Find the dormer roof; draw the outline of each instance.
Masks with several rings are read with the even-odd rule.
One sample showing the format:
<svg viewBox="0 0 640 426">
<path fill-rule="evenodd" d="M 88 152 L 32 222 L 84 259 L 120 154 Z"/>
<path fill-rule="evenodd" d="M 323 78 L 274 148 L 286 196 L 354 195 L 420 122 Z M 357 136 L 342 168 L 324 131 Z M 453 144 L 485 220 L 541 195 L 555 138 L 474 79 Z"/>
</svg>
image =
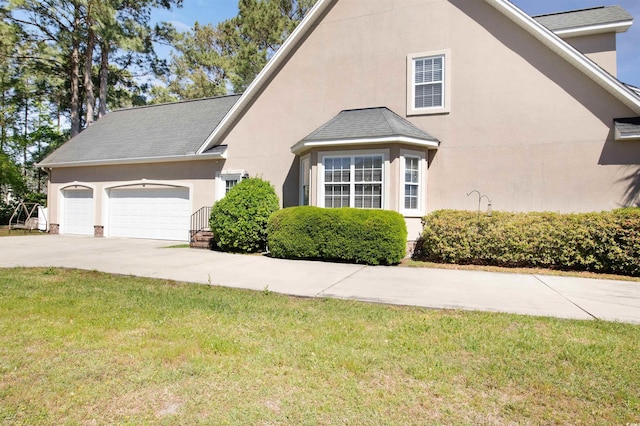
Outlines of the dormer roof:
<svg viewBox="0 0 640 426">
<path fill-rule="evenodd" d="M 602 6 L 584 9 L 553 13 L 535 16 L 533 18 L 547 28 L 563 38 L 584 35 L 615 32 L 624 32 L 633 24 L 633 18 L 625 9 L 617 5 L 612 6 Z"/>
</svg>

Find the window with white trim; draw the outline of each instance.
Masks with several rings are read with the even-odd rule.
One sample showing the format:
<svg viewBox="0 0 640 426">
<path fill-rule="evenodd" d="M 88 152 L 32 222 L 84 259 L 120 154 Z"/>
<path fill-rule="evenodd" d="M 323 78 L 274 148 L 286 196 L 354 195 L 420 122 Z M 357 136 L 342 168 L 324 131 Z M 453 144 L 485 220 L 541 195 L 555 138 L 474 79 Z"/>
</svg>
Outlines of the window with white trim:
<svg viewBox="0 0 640 426">
<path fill-rule="evenodd" d="M 310 157 L 306 156 L 301 159 L 300 164 L 300 205 L 306 206 L 310 204 L 310 179 L 311 175 L 310 164 Z"/>
<path fill-rule="evenodd" d="M 404 208 L 407 210 L 417 210 L 419 207 L 419 163 L 420 159 L 417 157 L 409 157 L 408 155 L 405 159 L 405 169 L 404 178 L 405 182 L 404 201 Z"/>
<path fill-rule="evenodd" d="M 322 162 L 324 173 L 324 207 L 346 207 L 383 209 L 384 165 L 384 156 L 379 154 L 336 156 L 324 156 Z"/>
<path fill-rule="evenodd" d="M 219 200 L 223 198 L 228 192 L 244 178 L 248 177 L 247 171 L 241 170 L 225 170 L 216 174 L 217 185 L 216 188 L 216 199 Z"/>
<path fill-rule="evenodd" d="M 444 95 L 444 56 L 434 56 L 436 57 L 419 58 L 413 59 L 414 71 L 414 109 L 441 107 L 445 104 L 443 103 Z"/>
<path fill-rule="evenodd" d="M 403 150 L 400 157 L 401 165 L 401 181 L 400 195 L 401 193 L 400 207 L 402 212 L 407 215 L 422 215 L 423 211 L 423 171 L 424 154 L 417 152 Z"/>
<path fill-rule="evenodd" d="M 238 179 L 224 179 L 225 185 L 225 195 L 238 183 Z"/>
<path fill-rule="evenodd" d="M 446 50 L 444 51 L 430 52 L 408 55 L 407 60 L 407 114 L 411 115 L 420 114 L 428 114 L 449 112 L 450 104 L 449 93 L 450 81 L 450 52 Z"/>
</svg>

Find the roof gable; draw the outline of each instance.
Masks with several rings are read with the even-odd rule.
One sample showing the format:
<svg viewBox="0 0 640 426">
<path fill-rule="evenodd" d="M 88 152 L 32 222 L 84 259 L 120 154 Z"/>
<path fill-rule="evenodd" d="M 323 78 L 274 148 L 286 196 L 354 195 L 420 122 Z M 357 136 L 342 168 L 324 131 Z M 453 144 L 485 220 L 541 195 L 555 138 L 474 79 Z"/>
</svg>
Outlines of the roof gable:
<svg viewBox="0 0 640 426">
<path fill-rule="evenodd" d="M 559 37 L 550 30 L 507 0 L 484 0 L 560 56 L 586 75 L 625 105 L 640 115 L 640 96 Z M 208 141 L 199 148 L 198 153 L 204 152 L 221 141 L 237 122 L 290 56 L 294 54 L 297 48 L 338 0 L 318 0 L 316 4 L 254 80 L 238 101 L 230 110 L 213 133 Z"/>
<path fill-rule="evenodd" d="M 201 145 L 205 142 L 228 111 L 239 100 L 239 95 L 148 106 L 114 111 L 106 115 L 55 151 L 38 165 L 45 167 L 64 165 L 103 164 L 129 161 L 133 159 L 150 161 L 188 156 L 193 156 Z"/>
</svg>

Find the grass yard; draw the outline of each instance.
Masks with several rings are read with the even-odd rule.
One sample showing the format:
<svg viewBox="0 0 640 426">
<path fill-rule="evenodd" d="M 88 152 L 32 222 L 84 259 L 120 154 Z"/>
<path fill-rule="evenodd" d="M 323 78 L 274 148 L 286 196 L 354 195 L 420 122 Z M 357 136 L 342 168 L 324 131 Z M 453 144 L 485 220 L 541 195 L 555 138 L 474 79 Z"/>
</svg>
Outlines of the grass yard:
<svg viewBox="0 0 640 426">
<path fill-rule="evenodd" d="M 17 229 L 8 230 L 8 226 L 0 226 L 0 237 L 13 236 L 18 236 L 25 235 L 23 236 L 49 235 L 46 233 L 44 233 L 36 229 L 31 231 L 27 230 Z"/>
<path fill-rule="evenodd" d="M 0 424 L 311 424 L 396 425 L 427 424 L 620 424 L 640 422 L 640 326 L 596 321 L 573 321 L 499 314 L 427 310 L 324 299 L 299 299 L 272 294 L 73 270 L 0 268 Z"/>
</svg>

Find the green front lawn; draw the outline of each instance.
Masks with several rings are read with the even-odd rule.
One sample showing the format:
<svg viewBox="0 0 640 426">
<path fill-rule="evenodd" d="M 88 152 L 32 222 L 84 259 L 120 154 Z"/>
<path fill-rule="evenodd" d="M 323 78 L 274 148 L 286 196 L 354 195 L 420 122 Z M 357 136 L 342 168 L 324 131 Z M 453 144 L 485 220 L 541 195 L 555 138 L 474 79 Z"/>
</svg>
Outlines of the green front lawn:
<svg viewBox="0 0 640 426">
<path fill-rule="evenodd" d="M 640 326 L 596 321 L 572 321 L 501 314 L 430 310 L 321 299 L 297 299 L 267 292 L 254 292 L 73 270 L 0 268 L 0 423 L 5 424 L 268 424 L 534 424 L 626 424 L 640 421 L 640 365 L 637 361 L 640 338 Z"/>
</svg>

